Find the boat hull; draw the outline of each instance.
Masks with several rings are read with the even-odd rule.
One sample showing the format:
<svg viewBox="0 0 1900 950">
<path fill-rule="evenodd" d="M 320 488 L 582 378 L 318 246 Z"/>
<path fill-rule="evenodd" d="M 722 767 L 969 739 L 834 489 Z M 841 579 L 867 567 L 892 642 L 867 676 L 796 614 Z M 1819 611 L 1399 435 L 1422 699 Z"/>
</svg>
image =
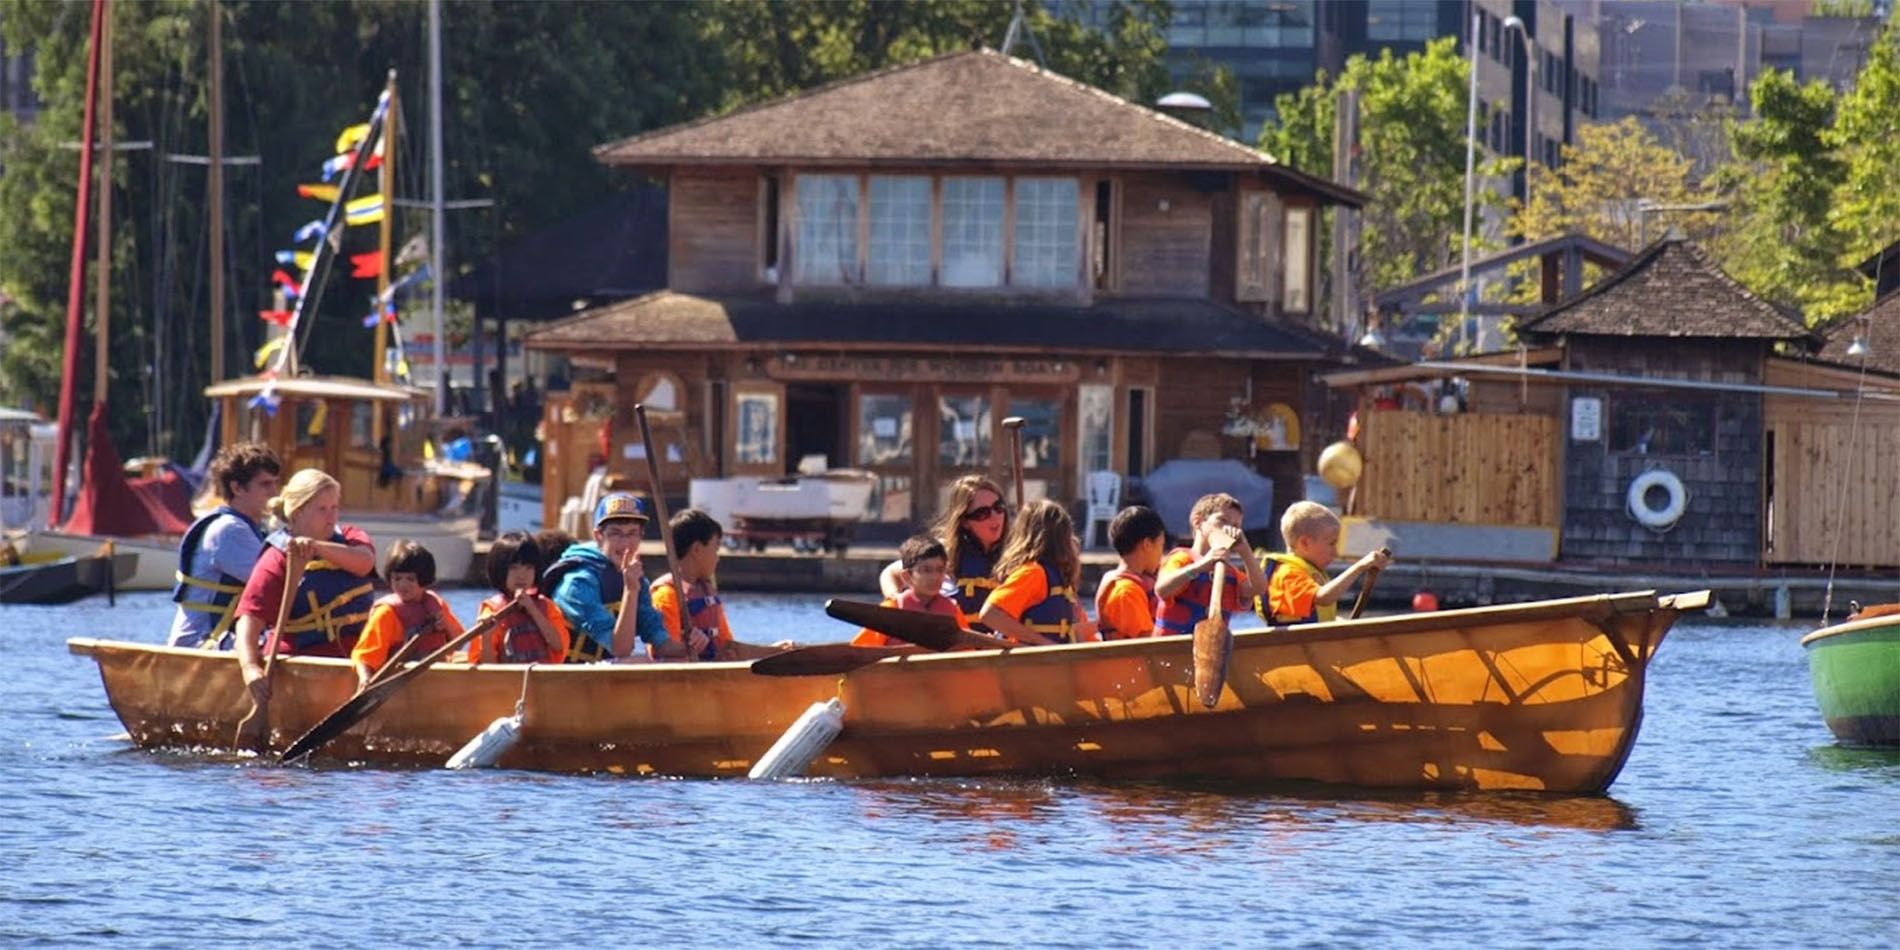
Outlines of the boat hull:
<svg viewBox="0 0 1900 950">
<path fill-rule="evenodd" d="M 1900 747 L 1900 616 L 1892 615 L 1822 628 L 1804 637 L 1802 643 L 1807 654 L 1812 685 L 1826 724 L 1842 743 L 1857 746 Z"/>
<path fill-rule="evenodd" d="M 502 766 L 556 771 L 740 777 L 811 704 L 839 696 L 847 708 L 845 729 L 807 773 L 842 778 L 1051 774 L 1133 778 L 1199 777 L 1265 781 L 1300 780 L 1367 786 L 1602 792 L 1613 781 L 1638 733 L 1646 665 L 1679 612 L 1702 604 L 1643 593 L 1236 633 L 1227 688 L 1211 711 L 1195 700 L 1190 639 L 1168 638 L 971 653 L 920 654 L 888 659 L 839 677 L 767 678 L 736 662 L 535 667 L 438 664 L 321 752 L 327 757 L 392 765 L 438 765 L 527 693 L 525 726 Z M 108 697 L 133 740 L 141 745 L 231 749 L 235 724 L 249 708 L 233 655 L 76 638 L 69 648 L 97 660 Z M 297 658 L 280 664 L 271 707 L 272 748 L 282 748 L 351 696 L 355 680 L 345 661 Z"/>
<path fill-rule="evenodd" d="M 123 581 L 135 572 L 138 555 L 125 552 L 118 552 L 110 556 L 97 554 L 77 558 L 68 557 L 0 569 L 0 604 L 28 604 L 51 605 L 65 604 L 110 589 L 123 589 Z"/>
<path fill-rule="evenodd" d="M 162 543 L 139 539 L 73 534 L 35 529 L 25 535 L 21 546 L 28 552 L 53 552 L 63 557 L 82 557 L 95 554 L 109 540 L 117 553 L 138 555 L 131 574 L 120 579 L 118 589 L 122 591 L 171 590 L 177 563 L 176 540 Z"/>
</svg>

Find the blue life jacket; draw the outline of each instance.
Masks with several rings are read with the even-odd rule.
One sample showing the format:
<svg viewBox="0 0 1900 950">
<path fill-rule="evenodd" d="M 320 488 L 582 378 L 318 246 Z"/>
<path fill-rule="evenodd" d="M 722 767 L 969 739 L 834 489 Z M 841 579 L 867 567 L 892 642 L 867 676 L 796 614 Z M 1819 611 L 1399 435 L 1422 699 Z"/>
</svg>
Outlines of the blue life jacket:
<svg viewBox="0 0 1900 950">
<path fill-rule="evenodd" d="M 316 558 L 307 563 L 286 624 L 279 633 L 280 644 L 291 654 L 347 657 L 359 637 L 375 597 L 375 575 L 359 577 L 327 560 Z M 291 536 L 281 529 L 268 536 L 266 544 L 285 552 Z M 340 530 L 329 541 L 347 543 Z"/>
<path fill-rule="evenodd" d="M 1048 592 L 1043 600 L 1025 609 L 1019 620 L 1025 626 L 1039 634 L 1060 643 L 1072 643 L 1072 629 L 1074 625 L 1076 602 L 1073 589 L 1056 569 L 1047 563 L 1038 563 L 1038 567 L 1043 570 Z"/>
<path fill-rule="evenodd" d="M 216 578 L 208 579 L 191 574 L 192 563 L 209 528 L 221 518 L 227 515 L 238 519 L 261 540 L 266 534 L 253 520 L 225 504 L 195 521 L 181 539 L 171 598 L 181 610 L 211 614 L 217 619 L 203 641 L 203 646 L 225 648 L 223 639 L 235 622 L 235 605 L 249 578 L 236 578 L 218 569 Z M 189 593 L 193 588 L 208 593 L 206 600 L 187 600 Z"/>
<path fill-rule="evenodd" d="M 995 563 L 993 555 L 982 550 L 973 538 L 966 536 L 952 575 L 956 589 L 953 597 L 964 614 L 973 620 L 978 617 L 985 602 L 999 583 L 993 576 Z"/>
<path fill-rule="evenodd" d="M 625 576 L 603 555 L 595 549 L 576 545 L 543 572 L 540 589 L 552 601 L 562 579 L 577 570 L 589 573 L 596 579 L 605 611 L 617 618 L 625 601 Z M 569 663 L 590 663 L 609 659 L 611 655 L 610 645 L 602 643 L 576 621 L 571 621 L 568 653 L 564 659 Z"/>
</svg>

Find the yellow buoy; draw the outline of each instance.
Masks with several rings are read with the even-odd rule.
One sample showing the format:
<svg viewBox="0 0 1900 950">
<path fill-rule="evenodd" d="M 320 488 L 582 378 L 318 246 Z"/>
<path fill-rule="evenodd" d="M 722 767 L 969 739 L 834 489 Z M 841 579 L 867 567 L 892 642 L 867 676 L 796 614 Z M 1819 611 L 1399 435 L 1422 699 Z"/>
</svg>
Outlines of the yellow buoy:
<svg viewBox="0 0 1900 950">
<path fill-rule="evenodd" d="M 1340 441 L 1327 446 L 1320 454 L 1317 465 L 1317 471 L 1321 478 L 1336 489 L 1345 490 L 1356 484 L 1363 472 L 1363 459 L 1359 451 L 1350 442 Z"/>
</svg>

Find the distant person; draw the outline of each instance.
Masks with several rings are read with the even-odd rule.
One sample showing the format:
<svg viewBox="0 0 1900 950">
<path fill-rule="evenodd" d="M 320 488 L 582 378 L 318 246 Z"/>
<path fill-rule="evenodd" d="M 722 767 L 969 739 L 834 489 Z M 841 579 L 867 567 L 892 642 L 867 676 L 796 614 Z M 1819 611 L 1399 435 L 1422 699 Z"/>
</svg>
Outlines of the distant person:
<svg viewBox="0 0 1900 950">
<path fill-rule="evenodd" d="M 1076 596 L 1080 572 L 1080 550 L 1071 517 L 1061 505 L 1051 500 L 1039 500 L 1024 506 L 1005 543 L 995 574 L 1002 580 L 989 595 L 978 617 L 998 634 L 1014 642 L 1034 645 L 1078 642 L 1095 639 L 1095 632 Z"/>
<path fill-rule="evenodd" d="M 281 463 L 272 450 L 261 442 L 237 442 L 220 450 L 210 464 L 208 473 L 221 504 L 212 512 L 194 521 L 180 542 L 172 599 L 178 606 L 168 638 L 169 646 L 233 648 L 230 633 L 236 621 L 236 604 L 264 548 L 268 502 L 280 487 Z"/>
<path fill-rule="evenodd" d="M 1391 562 L 1390 553 L 1382 548 L 1360 558 L 1337 578 L 1329 578 L 1325 568 L 1337 558 L 1341 531 L 1341 520 L 1331 509 L 1310 500 L 1291 504 L 1281 518 L 1281 529 L 1288 553 L 1262 552 L 1261 563 L 1269 575 L 1265 594 L 1255 601 L 1255 610 L 1272 625 L 1335 621 L 1338 601 L 1359 577 L 1374 568 L 1382 569 Z"/>
<path fill-rule="evenodd" d="M 465 630 L 443 598 L 433 589 L 438 576 L 434 555 L 419 542 L 404 539 L 392 545 L 386 557 L 383 571 L 392 593 L 376 600 L 350 657 L 362 689 L 396 651 L 411 639 L 417 640 L 408 658 L 417 660 L 445 646 Z"/>
<path fill-rule="evenodd" d="M 575 538 L 566 531 L 557 527 L 547 528 L 534 534 L 534 539 L 547 563 L 551 565 L 561 560 L 568 548 L 576 543 Z"/>
<path fill-rule="evenodd" d="M 723 526 L 707 512 L 696 508 L 687 508 L 673 515 L 666 532 L 666 542 L 672 545 L 682 577 L 676 578 L 670 572 L 653 583 L 653 602 L 663 619 L 672 640 L 689 643 L 694 656 L 702 660 L 746 660 L 768 655 L 793 646 L 788 640 L 770 647 L 735 641 L 713 580 L 721 552 Z"/>
<path fill-rule="evenodd" d="M 561 610 L 572 629 L 567 663 L 584 663 L 631 657 L 638 641 L 655 655 L 664 658 L 685 658 L 687 648 L 669 638 L 664 623 L 655 608 L 638 549 L 649 516 L 645 502 L 626 492 L 604 494 L 594 506 L 592 541 L 575 543 L 544 571 L 541 587 Z"/>
<path fill-rule="evenodd" d="M 478 609 L 478 621 L 497 613 L 513 602 L 521 607 L 498 623 L 495 630 L 471 642 L 467 656 L 469 663 L 489 662 L 559 664 L 570 654 L 570 631 L 561 609 L 535 587 L 546 564 L 535 538 L 523 532 L 507 532 L 493 541 L 485 567 L 485 576 L 496 593 L 484 600 Z"/>
<path fill-rule="evenodd" d="M 947 573 L 947 554 L 941 541 L 928 534 L 919 534 L 905 541 L 899 548 L 899 561 L 910 585 L 895 598 L 886 598 L 881 605 L 903 610 L 939 614 L 953 620 L 961 627 L 968 627 L 968 621 L 953 599 L 945 594 L 943 589 Z M 906 642 L 866 627 L 850 642 L 855 646 L 895 646 Z"/>
<path fill-rule="evenodd" d="M 1166 527 L 1159 514 L 1144 505 L 1123 508 L 1111 521 L 1107 532 L 1120 560 L 1118 566 L 1105 574 L 1100 581 L 1095 600 L 1099 634 L 1103 640 L 1142 638 L 1153 636 L 1154 626 L 1156 574 L 1166 547 Z"/>
<path fill-rule="evenodd" d="M 976 618 L 988 596 L 998 583 L 993 574 L 1009 523 L 1009 513 L 999 486 L 988 477 L 972 474 L 960 477 L 952 483 L 946 504 L 930 534 L 943 541 L 947 557 L 948 583 L 945 589 L 966 617 Z M 880 574 L 880 590 L 886 598 L 894 598 L 912 586 L 903 576 L 901 561 L 892 561 Z"/>
<path fill-rule="evenodd" d="M 283 601 L 287 565 L 292 558 L 306 564 L 293 598 L 288 621 L 279 635 L 278 652 L 291 655 L 349 657 L 374 600 L 375 549 L 369 536 L 357 526 L 339 526 L 340 484 L 318 469 L 303 469 L 294 474 L 268 503 L 269 511 L 284 525 L 266 539 L 266 546 L 249 578 L 237 607 L 236 647 L 245 681 L 256 701 L 268 702 L 270 685 L 264 678 L 263 640 Z"/>
<path fill-rule="evenodd" d="M 1165 556 L 1158 571 L 1155 592 L 1157 600 L 1155 635 L 1186 635 L 1210 615 L 1214 569 L 1226 571 L 1232 579 L 1225 580 L 1221 605 L 1217 605 L 1224 615 L 1240 611 L 1266 588 L 1266 581 L 1241 528 L 1245 511 L 1236 498 L 1225 493 L 1211 493 L 1197 500 L 1190 512 L 1190 527 L 1194 533 L 1191 547 L 1174 549 Z M 1232 556 L 1240 568 L 1226 563 Z"/>
</svg>

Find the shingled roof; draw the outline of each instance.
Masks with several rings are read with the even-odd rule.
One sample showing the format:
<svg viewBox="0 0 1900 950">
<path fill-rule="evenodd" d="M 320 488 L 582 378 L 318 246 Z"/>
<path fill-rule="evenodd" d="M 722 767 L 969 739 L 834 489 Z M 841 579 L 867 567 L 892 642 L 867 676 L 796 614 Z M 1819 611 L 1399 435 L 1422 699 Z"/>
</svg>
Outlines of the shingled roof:
<svg viewBox="0 0 1900 950">
<path fill-rule="evenodd" d="M 728 164 L 782 164 L 825 166 L 973 164 L 1046 168 L 1125 168 L 1251 172 L 1335 202 L 1358 206 L 1366 200 L 1361 193 L 1281 164 L 1266 153 L 994 50 L 980 49 L 879 70 L 731 112 L 636 135 L 595 149 L 596 158 L 607 164 L 643 168 Z"/>
<path fill-rule="evenodd" d="M 1815 335 L 1794 315 L 1748 291 L 1718 267 L 1699 246 L 1673 233 L 1645 249 L 1626 265 L 1576 297 L 1555 306 L 1520 326 L 1520 331 L 1536 335 L 1585 335 L 1675 338 L 1711 338 L 1816 341 Z"/>
<path fill-rule="evenodd" d="M 1862 367 L 1863 357 L 1848 354 L 1847 350 L 1857 337 L 1864 339 L 1869 350 L 1864 362 L 1868 370 L 1900 377 L 1900 294 L 1890 294 L 1862 313 L 1838 321 L 1824 329 L 1825 344 L 1816 355 L 1817 360 L 1856 369 Z"/>
<path fill-rule="evenodd" d="M 527 348 L 571 353 L 664 348 L 739 349 L 788 344 L 883 349 L 913 345 L 995 351 L 1040 352 L 1056 349 L 1072 352 L 1186 355 L 1204 353 L 1233 357 L 1307 359 L 1344 351 L 1343 341 L 1307 329 L 1263 321 L 1209 301 L 1188 299 L 1114 300 L 1088 306 L 1006 302 L 922 303 L 907 301 L 851 303 L 821 302 L 778 303 L 768 297 L 708 297 L 662 291 L 587 311 L 532 332 L 526 338 Z"/>
</svg>

